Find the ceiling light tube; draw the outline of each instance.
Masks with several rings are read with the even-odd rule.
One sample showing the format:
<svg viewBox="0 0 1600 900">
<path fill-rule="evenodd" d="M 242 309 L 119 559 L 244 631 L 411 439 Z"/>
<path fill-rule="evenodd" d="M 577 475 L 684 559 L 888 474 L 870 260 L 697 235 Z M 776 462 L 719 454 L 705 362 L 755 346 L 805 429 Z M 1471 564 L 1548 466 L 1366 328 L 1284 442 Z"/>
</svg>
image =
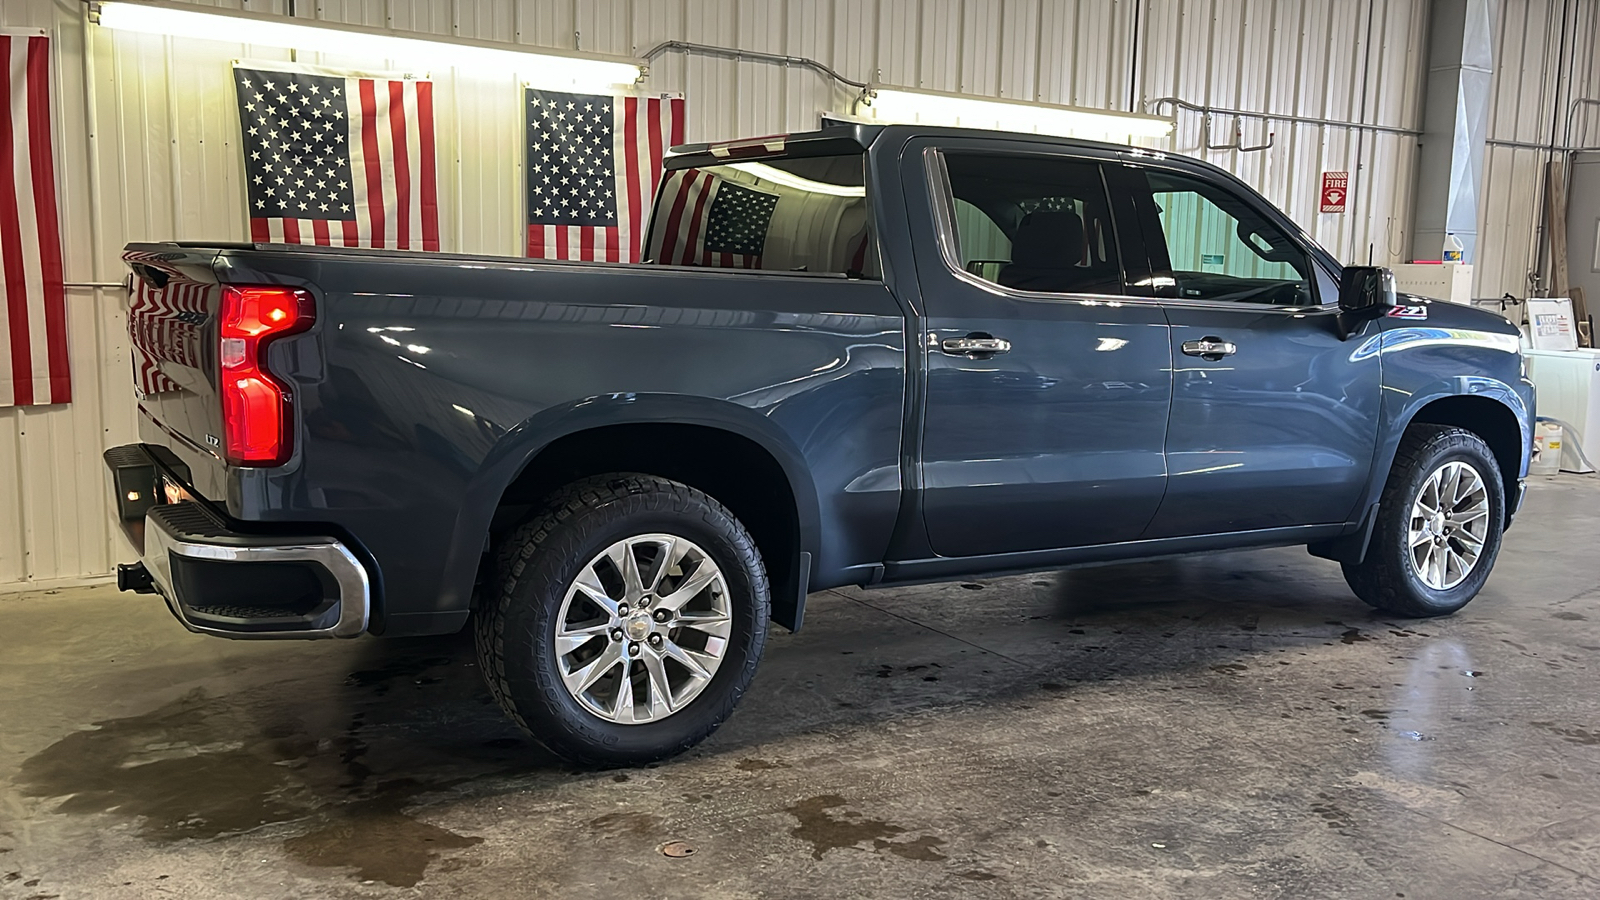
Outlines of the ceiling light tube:
<svg viewBox="0 0 1600 900">
<path fill-rule="evenodd" d="M 859 186 L 841 185 L 816 181 L 758 162 L 728 163 L 729 168 L 745 172 L 768 182 L 800 191 L 843 197 L 865 197 L 865 187 Z"/>
<path fill-rule="evenodd" d="M 513 73 L 542 86 L 585 86 L 593 88 L 632 84 L 643 74 L 640 63 L 625 58 L 547 51 L 533 52 L 519 45 L 500 42 L 469 42 L 447 37 L 415 36 L 357 25 L 339 25 L 243 11 L 208 12 L 166 3 L 121 1 L 100 3 L 98 23 L 107 28 L 221 42 L 281 48 L 384 60 L 408 68 L 448 67 L 492 73 Z"/>
<path fill-rule="evenodd" d="M 1128 141 L 1132 139 L 1168 137 L 1174 128 L 1174 121 L 1168 118 L 1060 105 L 980 98 L 954 93 L 909 90 L 875 85 L 868 89 L 857 103 L 856 115 L 887 123 L 935 125 L 1037 133 L 1071 137 Z"/>
</svg>

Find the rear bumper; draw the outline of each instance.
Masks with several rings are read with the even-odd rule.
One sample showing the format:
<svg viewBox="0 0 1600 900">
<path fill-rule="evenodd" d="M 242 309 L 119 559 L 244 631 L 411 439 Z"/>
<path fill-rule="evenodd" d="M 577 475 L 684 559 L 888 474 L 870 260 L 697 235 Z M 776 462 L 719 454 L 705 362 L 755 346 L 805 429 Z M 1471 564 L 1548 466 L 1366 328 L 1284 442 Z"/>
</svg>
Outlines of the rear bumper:
<svg viewBox="0 0 1600 900">
<path fill-rule="evenodd" d="M 248 534 L 237 531 L 204 504 L 193 500 L 167 503 L 161 479 L 172 479 L 139 444 L 108 450 L 106 457 L 116 476 L 121 524 L 142 559 L 139 565 L 119 575 L 119 585 L 134 591 L 147 584 L 163 597 L 175 617 L 190 631 L 238 639 L 303 639 L 356 637 L 367 630 L 372 606 L 372 588 L 368 570 L 343 542 L 331 537 L 272 534 Z M 146 492 L 128 487 L 142 477 L 136 470 L 142 454 L 151 471 Z M 163 502 L 151 504 L 128 499 L 139 492 Z"/>
</svg>

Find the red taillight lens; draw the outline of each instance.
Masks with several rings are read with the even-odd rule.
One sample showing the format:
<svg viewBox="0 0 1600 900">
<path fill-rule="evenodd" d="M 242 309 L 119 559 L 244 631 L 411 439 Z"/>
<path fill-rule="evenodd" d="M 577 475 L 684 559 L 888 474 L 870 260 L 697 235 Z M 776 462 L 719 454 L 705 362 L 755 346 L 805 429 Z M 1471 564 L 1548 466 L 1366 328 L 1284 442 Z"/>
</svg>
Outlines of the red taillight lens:
<svg viewBox="0 0 1600 900">
<path fill-rule="evenodd" d="M 226 456 L 230 464 L 245 466 L 275 466 L 286 462 L 292 449 L 292 391 L 267 370 L 264 350 L 273 339 L 309 328 L 314 318 L 313 300 L 305 292 L 287 288 L 227 286 L 223 290 L 220 318 L 220 381 Z"/>
</svg>

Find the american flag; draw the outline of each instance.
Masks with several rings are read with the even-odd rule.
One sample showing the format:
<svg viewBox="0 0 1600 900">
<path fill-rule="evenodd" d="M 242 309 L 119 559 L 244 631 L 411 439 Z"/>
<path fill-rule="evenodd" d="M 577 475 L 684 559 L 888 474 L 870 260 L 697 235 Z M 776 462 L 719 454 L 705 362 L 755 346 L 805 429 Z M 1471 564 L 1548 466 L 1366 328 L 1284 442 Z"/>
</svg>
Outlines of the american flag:
<svg viewBox="0 0 1600 900">
<path fill-rule="evenodd" d="M 657 185 L 666 148 L 683 142 L 684 102 L 681 98 L 591 95 L 528 88 L 526 92 L 528 256 L 533 258 L 638 262 L 645 220 Z"/>
<path fill-rule="evenodd" d="M 438 251 L 439 238 L 432 81 L 336 74 L 316 69 L 284 71 L 234 67 L 240 114 L 252 241 Z"/>
<path fill-rule="evenodd" d="M 63 269 L 54 172 L 50 94 L 50 39 L 35 31 L 0 33 L 0 92 L 8 97 L 8 107 L 0 116 L 0 195 L 0 343 L 0 407 L 67 403 L 71 398 Z"/>
<path fill-rule="evenodd" d="M 779 199 L 778 195 L 746 187 L 703 170 L 690 168 L 669 172 L 662 187 L 657 213 L 660 220 L 652 228 L 651 258 L 662 264 L 712 266 L 723 268 L 759 268 L 770 223 Z"/>
</svg>

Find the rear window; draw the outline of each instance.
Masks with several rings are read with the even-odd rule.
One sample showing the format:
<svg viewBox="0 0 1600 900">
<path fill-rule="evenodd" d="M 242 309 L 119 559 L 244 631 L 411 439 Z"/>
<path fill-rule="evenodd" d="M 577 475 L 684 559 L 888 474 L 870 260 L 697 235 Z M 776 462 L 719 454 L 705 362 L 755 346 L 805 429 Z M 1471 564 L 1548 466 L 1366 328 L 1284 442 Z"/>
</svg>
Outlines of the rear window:
<svg viewBox="0 0 1600 900">
<path fill-rule="evenodd" d="M 865 191 L 865 154 L 753 160 L 669 171 L 659 189 L 650 222 L 645 262 L 656 264 L 792 272 L 837 273 L 857 278 L 879 278 L 882 274 Z"/>
</svg>

